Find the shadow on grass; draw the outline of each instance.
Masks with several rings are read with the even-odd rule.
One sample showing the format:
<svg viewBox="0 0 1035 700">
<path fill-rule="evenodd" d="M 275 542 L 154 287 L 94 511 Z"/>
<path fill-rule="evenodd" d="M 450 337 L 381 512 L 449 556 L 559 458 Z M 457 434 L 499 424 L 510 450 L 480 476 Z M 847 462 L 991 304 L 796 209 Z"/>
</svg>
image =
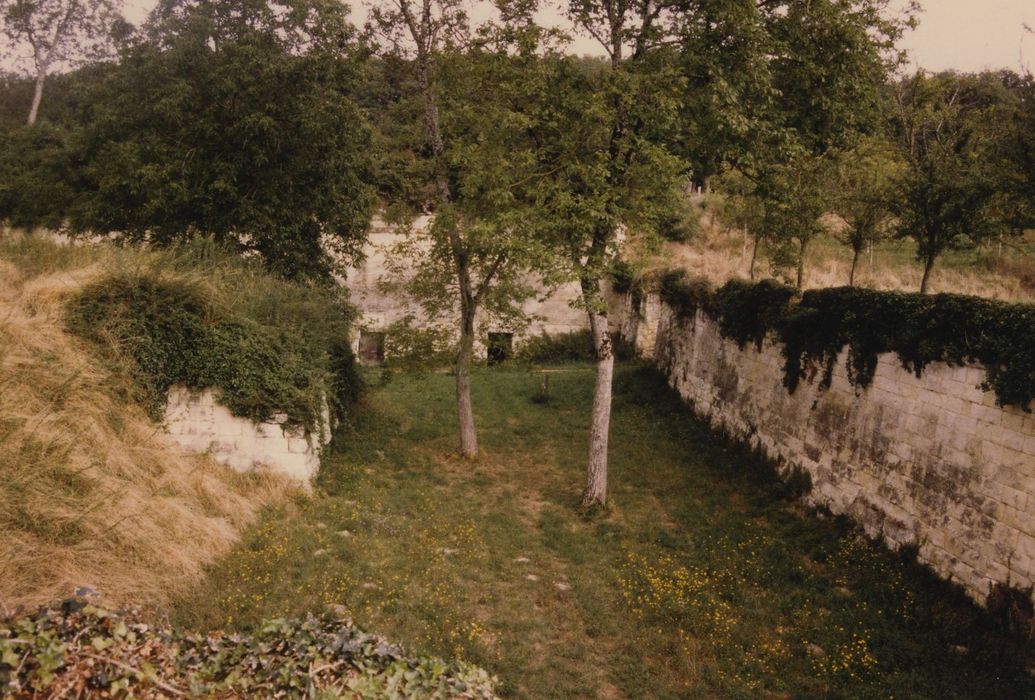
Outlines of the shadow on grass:
<svg viewBox="0 0 1035 700">
<path fill-rule="evenodd" d="M 692 415 L 653 369 L 636 364 L 620 366 L 616 374 L 610 461 L 611 508 L 592 519 L 578 515 L 593 374 L 584 370 L 553 374 L 549 402 L 534 403 L 538 377 L 518 367 L 477 371 L 474 397 L 483 453 L 473 464 L 457 459 L 451 376 L 400 376 L 373 391 L 323 468 L 314 498 L 268 514 L 232 555 L 212 569 L 208 584 L 178 607 L 180 620 L 198 627 L 249 628 L 265 617 L 304 612 L 328 604 L 344 605 L 360 624 L 419 651 L 474 661 L 499 675 L 504 695 L 531 698 L 889 698 L 1020 698 L 1032 691 L 1022 647 L 999 632 L 986 614 L 907 555 L 891 553 L 840 519 L 808 511 L 793 498 L 801 486 L 787 485 L 761 459 L 716 437 Z"/>
</svg>

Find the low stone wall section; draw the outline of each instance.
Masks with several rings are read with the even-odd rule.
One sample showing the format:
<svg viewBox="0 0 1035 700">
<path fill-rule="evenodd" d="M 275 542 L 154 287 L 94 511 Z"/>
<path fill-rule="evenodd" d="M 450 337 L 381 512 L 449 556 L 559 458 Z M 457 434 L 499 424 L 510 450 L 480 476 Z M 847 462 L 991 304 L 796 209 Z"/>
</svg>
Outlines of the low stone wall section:
<svg viewBox="0 0 1035 700">
<path fill-rule="evenodd" d="M 186 452 L 194 454 L 209 453 L 217 461 L 239 471 L 269 470 L 295 481 L 307 488 L 319 470 L 321 451 L 330 438 L 329 411 L 324 410 L 323 428 L 316 434 L 307 433 L 303 427 L 288 425 L 286 414 L 275 414 L 270 421 L 258 423 L 234 415 L 218 401 L 218 393 L 214 390 L 193 391 L 178 385 L 170 388 L 165 415 L 165 425 L 170 435 Z"/>
</svg>

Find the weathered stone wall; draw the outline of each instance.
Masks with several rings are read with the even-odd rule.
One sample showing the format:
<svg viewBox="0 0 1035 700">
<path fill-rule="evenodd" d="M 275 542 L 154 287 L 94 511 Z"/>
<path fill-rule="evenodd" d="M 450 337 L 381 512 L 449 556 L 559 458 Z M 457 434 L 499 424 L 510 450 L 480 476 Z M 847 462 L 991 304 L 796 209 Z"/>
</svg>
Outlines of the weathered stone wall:
<svg viewBox="0 0 1035 700">
<path fill-rule="evenodd" d="M 412 272 L 404 266 L 393 269 L 389 262 L 391 250 L 406 239 L 405 232 L 375 217 L 368 234 L 368 239 L 363 248 L 364 257 L 356 267 L 348 269 L 340 283 L 349 290 L 350 300 L 361 314 L 352 341 L 353 349 L 358 352 L 359 331 L 385 331 L 394 323 L 411 316 L 416 327 L 429 326 L 429 321 L 420 306 L 400 292 L 383 289 L 382 282 L 388 279 L 406 277 Z M 476 331 L 482 339 L 487 332 L 513 332 L 515 347 L 531 336 L 564 334 L 588 329 L 588 318 L 586 313 L 574 303 L 581 295 L 579 284 L 573 283 L 564 284 L 555 289 L 547 289 L 534 278 L 530 278 L 531 285 L 538 293 L 523 304 L 522 311 L 530 320 L 529 324 L 514 326 L 487 318 L 481 313 L 476 320 Z M 452 333 L 456 324 L 453 318 L 435 319 Z M 431 218 L 425 215 L 414 222 L 414 229 L 430 226 Z M 486 345 L 479 340 L 475 348 L 476 356 L 485 357 Z"/>
<path fill-rule="evenodd" d="M 743 349 L 721 337 L 717 323 L 701 310 L 691 319 L 682 319 L 662 304 L 653 356 L 656 364 L 700 416 L 764 452 L 784 468 L 803 468 L 812 478 L 811 501 L 854 519 L 872 536 L 883 536 L 891 546 L 916 545 L 921 559 L 939 573 L 961 584 L 976 599 L 983 602 L 994 583 L 1028 588 L 1035 580 L 1035 415 L 1010 407 L 996 407 L 994 394 L 979 388 L 985 373 L 979 366 L 954 367 L 938 363 L 927 367 L 919 378 L 904 369 L 894 354 L 881 355 L 873 383 L 865 389 L 849 383 L 843 352 L 834 369 L 832 386 L 823 390 L 815 378 L 804 380 L 792 395 L 784 386 L 782 346 L 768 338 L 760 352 L 750 343 Z"/>
<path fill-rule="evenodd" d="M 633 344 L 638 356 L 646 358 L 653 358 L 662 307 L 660 299 L 656 294 L 646 295 L 631 293 L 619 296 L 620 302 L 611 301 L 612 311 L 611 316 L 617 331 L 624 339 Z"/>
<path fill-rule="evenodd" d="M 272 420 L 261 423 L 235 416 L 218 401 L 216 392 L 210 389 L 198 392 L 174 385 L 169 392 L 164 422 L 170 435 L 187 453 L 209 453 L 219 462 L 239 471 L 266 469 L 289 478 L 307 488 L 319 470 L 321 449 L 330 440 L 329 411 L 324 411 L 323 429 L 317 434 L 308 434 L 303 428 L 286 425 L 287 415 L 281 414 L 275 415 Z"/>
</svg>

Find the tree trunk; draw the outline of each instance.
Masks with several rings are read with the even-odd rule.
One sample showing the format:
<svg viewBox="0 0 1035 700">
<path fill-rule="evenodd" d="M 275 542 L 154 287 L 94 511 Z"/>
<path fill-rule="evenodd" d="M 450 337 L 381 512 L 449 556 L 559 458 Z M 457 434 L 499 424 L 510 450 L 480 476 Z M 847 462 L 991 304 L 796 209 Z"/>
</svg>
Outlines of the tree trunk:
<svg viewBox="0 0 1035 700">
<path fill-rule="evenodd" d="M 586 484 L 580 505 L 584 510 L 597 506 L 605 506 L 607 498 L 607 472 L 609 427 L 612 397 L 612 384 L 614 364 L 614 356 L 607 315 L 596 306 L 600 299 L 599 280 L 582 280 L 583 296 L 587 304 L 596 357 L 596 377 L 591 420 Z"/>
<path fill-rule="evenodd" d="M 761 239 L 759 235 L 755 235 L 749 269 L 749 277 L 751 281 L 755 281 L 755 267 Z"/>
<path fill-rule="evenodd" d="M 799 255 L 797 263 L 796 278 L 796 287 L 799 291 L 803 289 L 804 277 L 804 271 L 805 259 L 808 241 L 808 240 L 804 238 L 800 240 Z"/>
<path fill-rule="evenodd" d="M 850 287 L 855 285 L 855 276 L 858 262 L 861 252 L 861 248 L 853 248 L 853 256 L 850 271 L 848 285 Z"/>
<path fill-rule="evenodd" d="M 933 253 L 927 256 L 925 260 L 925 266 L 920 288 L 920 293 L 926 295 L 931 273 L 936 259 Z"/>
<path fill-rule="evenodd" d="M 456 397 L 460 439 L 460 453 L 463 458 L 470 459 L 477 457 L 478 447 L 471 396 L 471 382 L 470 375 L 473 358 L 474 330 L 474 309 L 467 304 L 463 304 L 460 342 L 455 366 L 456 380 Z"/>
<path fill-rule="evenodd" d="M 46 77 L 46 72 L 41 70 L 37 74 L 35 85 L 33 98 L 27 120 L 27 125 L 32 126 L 37 120 L 38 112 L 42 97 L 45 79 Z"/>
</svg>

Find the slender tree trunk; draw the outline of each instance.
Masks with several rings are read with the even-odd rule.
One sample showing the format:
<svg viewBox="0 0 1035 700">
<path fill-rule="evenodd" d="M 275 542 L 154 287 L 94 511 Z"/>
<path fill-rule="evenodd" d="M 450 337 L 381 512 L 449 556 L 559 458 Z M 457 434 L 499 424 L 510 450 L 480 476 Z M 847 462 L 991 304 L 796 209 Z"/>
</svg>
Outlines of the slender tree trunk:
<svg viewBox="0 0 1035 700">
<path fill-rule="evenodd" d="M 582 280 L 583 296 L 587 304 L 596 357 L 596 374 L 590 431 L 586 486 L 582 496 L 581 506 L 584 510 L 596 506 L 605 506 L 607 498 L 607 476 L 609 427 L 612 397 L 612 386 L 614 363 L 613 347 L 609 331 L 607 313 L 599 310 L 597 304 L 601 298 L 598 280 Z"/>
<path fill-rule="evenodd" d="M 861 248 L 853 248 L 853 256 L 850 271 L 848 284 L 850 287 L 855 285 L 855 276 L 858 262 L 861 252 Z"/>
<path fill-rule="evenodd" d="M 754 240 L 749 268 L 749 277 L 751 281 L 755 281 L 755 270 L 756 262 L 761 240 L 760 236 L 755 235 Z"/>
<path fill-rule="evenodd" d="M 471 368 L 473 360 L 474 330 L 474 308 L 468 303 L 464 303 L 462 311 L 461 334 L 455 368 L 456 378 L 456 393 L 457 409 L 460 437 L 460 451 L 462 458 L 473 459 L 478 455 L 478 444 L 471 397 Z"/>
<path fill-rule="evenodd" d="M 809 239 L 803 238 L 800 240 L 799 255 L 797 263 L 796 278 L 796 288 L 799 290 L 803 290 L 805 258 Z"/>
<path fill-rule="evenodd" d="M 922 279 L 920 289 L 920 294 L 926 294 L 931 274 L 935 261 L 935 256 L 933 253 L 927 255 Z"/>
<path fill-rule="evenodd" d="M 33 98 L 27 120 L 27 125 L 32 126 L 37 120 L 38 112 L 42 97 L 46 75 L 46 71 L 40 70 L 37 74 L 35 85 Z"/>
<path fill-rule="evenodd" d="M 456 228 L 452 226 L 448 232 L 448 240 L 457 276 L 461 309 L 460 342 L 455 364 L 457 409 L 460 437 L 460 453 L 463 458 L 472 459 L 478 455 L 478 446 L 471 395 L 471 367 L 473 359 L 474 321 L 479 299 L 471 279 L 469 251 Z M 434 157 L 435 185 L 440 206 L 447 207 L 452 203 L 453 197 L 443 163 L 445 145 L 440 126 L 440 117 L 432 84 L 432 52 L 433 47 L 432 18 L 432 6 L 430 0 L 422 0 L 419 20 L 408 2 L 400 2 L 400 8 L 412 38 L 417 46 L 416 75 L 422 99 L 425 125 Z"/>
</svg>

